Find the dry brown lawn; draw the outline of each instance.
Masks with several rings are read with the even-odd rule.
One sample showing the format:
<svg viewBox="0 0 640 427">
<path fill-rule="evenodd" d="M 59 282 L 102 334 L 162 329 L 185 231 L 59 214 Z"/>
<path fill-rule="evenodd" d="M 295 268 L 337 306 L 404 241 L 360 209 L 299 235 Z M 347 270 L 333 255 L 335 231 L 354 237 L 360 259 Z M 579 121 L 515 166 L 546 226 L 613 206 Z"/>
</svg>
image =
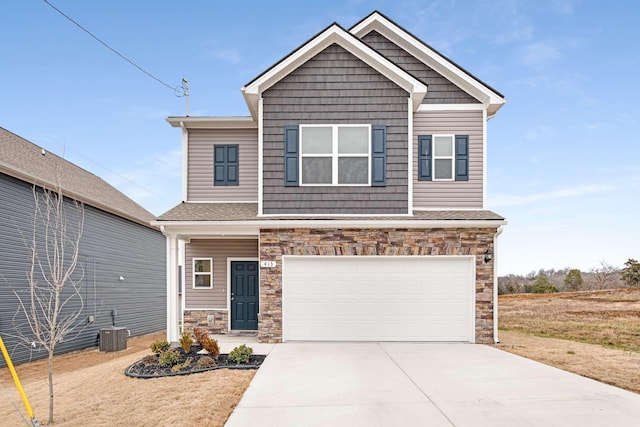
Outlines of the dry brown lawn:
<svg viewBox="0 0 640 427">
<path fill-rule="evenodd" d="M 613 290 L 550 294 L 523 294 L 500 296 L 499 303 L 500 348 L 525 357 L 635 392 L 640 394 L 640 290 L 636 289 Z"/>
<path fill-rule="evenodd" d="M 220 370 L 193 375 L 144 380 L 124 377 L 123 370 L 138 359 L 149 353 L 150 342 L 165 337 L 163 333 L 128 340 L 128 350 L 115 353 L 101 353 L 95 349 L 56 357 L 54 382 L 56 401 L 55 426 L 155 426 L 160 425 L 183 426 L 223 426 L 253 377 L 256 371 Z M 537 295 L 519 295 L 501 296 L 499 301 L 501 349 L 635 392 L 640 394 L 640 290 L 608 290 L 601 291 Z M 38 420 L 45 426 L 48 409 L 46 361 L 41 360 L 16 367 Z M 20 415 L 27 417 L 7 368 L 0 369 L 0 426 L 27 425 Z"/>
<path fill-rule="evenodd" d="M 127 366 L 150 352 L 149 345 L 157 339 L 164 339 L 164 333 L 129 339 L 127 350 L 114 353 L 102 353 L 94 349 L 56 357 L 54 363 L 55 426 L 156 426 L 160 425 L 183 426 L 223 426 L 255 374 L 255 370 L 228 370 L 224 369 L 191 375 L 151 379 L 137 379 L 126 377 L 123 372 Z M 48 410 L 46 361 L 42 360 L 15 366 L 37 418 L 42 425 L 46 425 Z M 6 367 L 0 370 L 0 425 L 7 426 L 29 425 L 19 415 L 26 417 L 26 413 Z"/>
</svg>

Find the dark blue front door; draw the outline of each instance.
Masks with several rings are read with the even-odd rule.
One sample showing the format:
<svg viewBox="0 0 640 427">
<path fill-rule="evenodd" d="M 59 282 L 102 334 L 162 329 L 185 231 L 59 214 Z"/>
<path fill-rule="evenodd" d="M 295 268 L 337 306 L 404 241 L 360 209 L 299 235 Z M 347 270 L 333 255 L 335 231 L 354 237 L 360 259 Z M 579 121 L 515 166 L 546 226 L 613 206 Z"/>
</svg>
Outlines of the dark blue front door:
<svg viewBox="0 0 640 427">
<path fill-rule="evenodd" d="M 257 330 L 258 298 L 258 261 L 231 261 L 231 330 Z"/>
</svg>

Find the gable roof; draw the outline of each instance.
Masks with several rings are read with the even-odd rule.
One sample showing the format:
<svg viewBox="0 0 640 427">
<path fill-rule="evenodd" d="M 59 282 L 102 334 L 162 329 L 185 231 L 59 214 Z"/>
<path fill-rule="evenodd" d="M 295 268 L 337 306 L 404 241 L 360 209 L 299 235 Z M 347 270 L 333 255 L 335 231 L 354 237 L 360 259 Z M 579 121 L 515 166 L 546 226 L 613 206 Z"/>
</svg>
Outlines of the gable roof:
<svg viewBox="0 0 640 427">
<path fill-rule="evenodd" d="M 75 199 L 86 204 L 140 224 L 151 227 L 150 222 L 155 216 L 99 177 L 52 153 L 48 152 L 25 139 L 5 129 L 0 126 L 0 172 L 31 184 L 54 190 L 59 182 L 65 196 Z"/>
<path fill-rule="evenodd" d="M 244 86 L 241 90 L 252 116 L 257 120 L 258 112 L 258 104 L 261 94 L 314 56 L 333 44 L 337 44 L 367 64 L 412 95 L 414 110 L 418 108 L 427 92 L 427 86 L 407 72 L 377 52 L 352 34 L 348 32 L 337 23 L 333 23 L 329 26 Z"/>
<path fill-rule="evenodd" d="M 506 101 L 503 95 L 421 40 L 378 11 L 374 11 L 351 28 L 349 32 L 360 38 L 374 30 L 406 51 L 431 68 L 483 103 L 488 108 L 488 117 L 493 117 Z"/>
</svg>

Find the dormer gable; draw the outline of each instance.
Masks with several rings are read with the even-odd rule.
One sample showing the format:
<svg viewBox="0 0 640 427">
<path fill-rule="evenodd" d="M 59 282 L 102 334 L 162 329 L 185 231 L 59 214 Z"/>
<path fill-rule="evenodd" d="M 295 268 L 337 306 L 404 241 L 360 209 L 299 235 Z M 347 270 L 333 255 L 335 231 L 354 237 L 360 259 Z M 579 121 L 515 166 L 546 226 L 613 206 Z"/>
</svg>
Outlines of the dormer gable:
<svg viewBox="0 0 640 427">
<path fill-rule="evenodd" d="M 492 118 L 505 102 L 503 95 L 427 44 L 378 11 L 375 11 L 349 29 L 349 33 L 361 39 L 373 31 L 383 36 L 447 79 L 486 106 L 488 118 Z"/>
<path fill-rule="evenodd" d="M 329 26 L 260 75 L 242 88 L 243 95 L 253 118 L 258 119 L 258 104 L 261 94 L 313 57 L 331 45 L 336 44 L 352 54 L 409 93 L 412 99 L 414 111 L 417 110 L 427 92 L 427 85 L 423 83 L 390 61 L 336 23 Z"/>
</svg>

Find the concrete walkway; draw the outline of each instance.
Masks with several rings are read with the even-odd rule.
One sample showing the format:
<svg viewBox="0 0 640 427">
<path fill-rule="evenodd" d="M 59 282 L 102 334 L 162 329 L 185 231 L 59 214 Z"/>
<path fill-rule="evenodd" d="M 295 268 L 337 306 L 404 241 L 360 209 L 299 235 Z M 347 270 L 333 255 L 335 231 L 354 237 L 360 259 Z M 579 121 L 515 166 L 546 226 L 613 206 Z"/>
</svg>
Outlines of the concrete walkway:
<svg viewBox="0 0 640 427">
<path fill-rule="evenodd" d="M 459 426 L 546 426 L 640 426 L 640 395 L 588 379 L 483 345 L 424 343 L 286 343 L 275 345 L 228 421 L 227 427 L 284 426 Z"/>
</svg>

